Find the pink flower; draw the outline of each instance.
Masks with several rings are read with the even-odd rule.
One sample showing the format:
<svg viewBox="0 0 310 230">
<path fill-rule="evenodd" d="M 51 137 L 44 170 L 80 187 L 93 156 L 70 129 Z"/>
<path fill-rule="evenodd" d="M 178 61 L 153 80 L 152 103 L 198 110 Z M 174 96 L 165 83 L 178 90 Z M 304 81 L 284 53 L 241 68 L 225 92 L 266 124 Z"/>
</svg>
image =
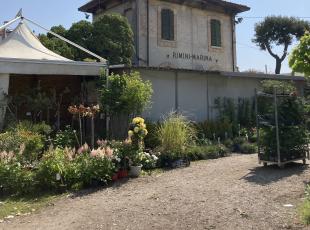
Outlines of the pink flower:
<svg viewBox="0 0 310 230">
<path fill-rule="evenodd" d="M 108 157 L 112 157 L 113 155 L 113 149 L 112 149 L 109 147 L 107 147 L 105 152 Z"/>
<path fill-rule="evenodd" d="M 84 145 L 79 148 L 77 152 L 79 153 L 77 154 L 81 154 L 84 153 L 89 152 L 89 147 L 86 142 Z"/>
</svg>

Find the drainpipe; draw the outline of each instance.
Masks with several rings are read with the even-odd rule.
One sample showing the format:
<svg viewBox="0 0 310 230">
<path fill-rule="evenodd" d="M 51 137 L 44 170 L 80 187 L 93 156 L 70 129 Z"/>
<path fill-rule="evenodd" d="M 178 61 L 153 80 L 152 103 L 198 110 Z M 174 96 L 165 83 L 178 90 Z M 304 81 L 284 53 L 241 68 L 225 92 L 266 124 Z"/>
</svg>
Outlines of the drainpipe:
<svg viewBox="0 0 310 230">
<path fill-rule="evenodd" d="M 232 23 L 231 29 L 232 35 L 231 33 L 232 49 L 232 58 L 233 72 L 235 72 L 236 65 L 235 54 L 235 44 L 236 46 L 235 41 L 235 15 L 232 15 L 231 18 L 231 25 Z"/>
<path fill-rule="evenodd" d="M 149 53 L 149 0 L 147 0 L 147 65 L 148 67 L 150 62 L 149 61 L 150 56 Z"/>
<path fill-rule="evenodd" d="M 139 56 L 140 58 L 139 42 L 139 17 L 140 19 L 139 14 L 139 7 L 138 0 L 135 0 L 135 16 L 136 14 L 135 21 L 135 41 L 136 57 L 136 62 L 138 67 L 140 63 L 140 61 Z"/>
</svg>

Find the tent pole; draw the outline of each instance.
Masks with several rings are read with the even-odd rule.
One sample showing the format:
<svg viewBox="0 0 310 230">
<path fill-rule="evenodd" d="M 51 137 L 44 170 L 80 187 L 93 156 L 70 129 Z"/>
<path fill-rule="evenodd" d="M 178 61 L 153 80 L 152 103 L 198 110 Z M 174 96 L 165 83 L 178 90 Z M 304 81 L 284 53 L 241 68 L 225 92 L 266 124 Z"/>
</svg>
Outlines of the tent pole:
<svg viewBox="0 0 310 230">
<path fill-rule="evenodd" d="M 0 30 L 2 30 L 9 26 L 10 25 L 22 18 L 23 17 L 19 16 L 14 19 L 1 26 L 0 25 Z"/>
<path fill-rule="evenodd" d="M 81 50 L 100 60 L 100 62 L 106 62 L 106 60 L 98 55 L 86 49 L 71 41 L 59 35 L 58 34 L 51 31 L 43 27 L 37 23 L 29 19 L 25 18 L 24 19 L 38 27 L 44 30 L 60 39 Z"/>
</svg>

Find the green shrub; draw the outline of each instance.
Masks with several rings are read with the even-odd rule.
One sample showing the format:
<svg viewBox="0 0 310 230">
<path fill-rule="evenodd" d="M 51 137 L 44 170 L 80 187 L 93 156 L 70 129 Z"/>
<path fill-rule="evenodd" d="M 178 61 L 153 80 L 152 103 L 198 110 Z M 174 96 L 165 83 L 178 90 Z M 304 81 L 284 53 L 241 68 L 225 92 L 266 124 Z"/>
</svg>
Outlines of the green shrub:
<svg viewBox="0 0 310 230">
<path fill-rule="evenodd" d="M 225 119 L 221 121 L 207 121 L 199 123 L 196 124 L 195 127 L 197 131 L 197 136 L 202 139 L 206 139 L 215 140 L 219 137 L 223 140 L 227 138 L 228 137 L 232 137 L 233 135 L 232 127 L 232 123 L 230 122 L 226 119 Z"/>
<path fill-rule="evenodd" d="M 52 130 L 50 126 L 44 122 L 39 123 L 35 124 L 30 121 L 24 120 L 25 121 L 20 121 L 17 123 L 9 125 L 8 131 L 29 131 L 35 133 L 36 133 L 47 136 L 47 135 L 51 134 Z"/>
<path fill-rule="evenodd" d="M 217 158 L 227 156 L 229 152 L 227 148 L 225 146 L 221 145 L 214 145 L 202 146 L 194 145 L 192 146 L 191 146 L 186 149 L 187 155 L 192 161 L 198 160 L 217 159 Z"/>
<path fill-rule="evenodd" d="M 67 186 L 75 183 L 67 179 L 69 178 L 72 180 L 73 177 L 77 180 L 79 176 L 78 174 L 80 170 L 78 167 L 74 170 L 69 170 L 70 163 L 70 159 L 66 153 L 64 149 L 55 148 L 57 149 L 49 149 L 43 156 L 38 166 L 37 173 L 37 179 L 39 182 L 40 188 L 43 190 L 58 189 L 62 187 Z M 68 171 L 69 171 L 77 174 L 68 176 Z"/>
<path fill-rule="evenodd" d="M 176 159 L 184 156 L 186 146 L 193 142 L 195 136 L 195 132 L 190 123 L 184 116 L 175 113 L 171 113 L 168 117 L 165 118 L 163 122 L 159 127 L 157 132 L 160 143 L 160 149 L 162 152 L 162 156 L 167 156 L 171 159 Z"/>
<path fill-rule="evenodd" d="M 36 186 L 36 182 L 34 178 L 35 173 L 33 171 L 23 168 L 23 166 L 19 163 L 17 161 L 7 162 L 0 160 L 0 196 L 2 195 L 13 194 L 15 195 L 28 194 L 34 191 L 35 191 Z"/>
<path fill-rule="evenodd" d="M 22 152 L 21 156 L 23 161 L 32 162 L 38 159 L 42 153 L 45 145 L 45 137 L 40 134 L 29 131 L 19 130 L 15 131 L 10 131 L 0 134 L 0 151 L 5 151 L 9 152 L 11 151 L 17 154 L 18 153 Z"/>
<path fill-rule="evenodd" d="M 307 198 L 307 200 L 305 200 L 299 209 L 299 213 L 301 217 L 303 222 L 307 225 L 309 225 L 310 223 L 310 202 Z"/>
<path fill-rule="evenodd" d="M 80 171 L 80 177 L 81 181 L 84 186 L 88 186 L 93 185 L 94 182 L 100 184 L 107 184 L 111 179 L 111 178 L 115 171 L 115 166 L 111 160 L 112 159 L 110 159 L 106 157 L 93 157 L 88 154 L 83 154 L 79 156 L 78 156 L 76 160 L 77 164 L 79 165 Z"/>
<path fill-rule="evenodd" d="M 240 147 L 240 148 L 241 153 L 250 154 L 257 153 L 258 149 L 257 150 L 257 145 L 255 144 L 247 143 L 243 143 Z"/>
<path fill-rule="evenodd" d="M 66 126 L 66 128 L 57 132 L 54 139 L 53 140 L 53 145 L 56 147 L 60 148 L 71 147 L 75 147 L 77 143 L 76 132 L 70 126 Z"/>
<path fill-rule="evenodd" d="M 160 141 L 157 134 L 157 131 L 160 124 L 159 123 L 155 123 L 146 120 L 145 122 L 148 132 L 148 134 L 144 139 L 145 148 L 152 149 L 154 149 L 160 145 Z"/>
<path fill-rule="evenodd" d="M 230 139 L 226 139 L 225 141 L 224 139 L 223 145 L 228 148 L 228 149 L 233 150 L 233 148 L 234 142 Z"/>
<path fill-rule="evenodd" d="M 101 184 L 106 184 L 111 179 L 115 166 L 111 158 L 104 156 L 92 156 L 88 151 L 79 153 L 77 153 L 73 150 L 66 148 L 65 149 L 57 148 L 55 149 L 51 149 L 45 153 L 41 161 L 38 166 L 37 175 L 37 179 L 42 190 L 49 190 L 69 189 L 90 186 L 95 181 Z"/>
</svg>

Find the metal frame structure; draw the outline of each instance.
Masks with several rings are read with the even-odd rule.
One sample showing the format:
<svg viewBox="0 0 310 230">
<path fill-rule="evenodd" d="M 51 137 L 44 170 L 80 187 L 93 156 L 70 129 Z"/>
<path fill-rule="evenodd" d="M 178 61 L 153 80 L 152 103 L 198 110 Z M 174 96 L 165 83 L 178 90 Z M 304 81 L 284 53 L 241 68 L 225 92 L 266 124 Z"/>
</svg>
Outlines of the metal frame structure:
<svg viewBox="0 0 310 230">
<path fill-rule="evenodd" d="M 255 111 L 256 115 L 257 133 L 258 156 L 259 165 L 263 163 L 263 165 L 266 166 L 269 164 L 276 164 L 281 168 L 282 168 L 288 163 L 297 161 L 302 160 L 304 165 L 305 163 L 306 165 L 306 159 L 310 160 L 309 155 L 309 146 L 306 153 L 303 157 L 285 161 L 281 161 L 281 152 L 280 150 L 281 146 L 279 134 L 278 112 L 278 99 L 279 95 L 277 95 L 277 91 L 274 87 L 273 94 L 269 94 L 257 91 L 257 89 L 255 89 Z M 262 123 L 260 118 L 261 114 L 259 114 L 258 109 L 259 105 L 258 104 L 258 96 L 273 98 L 274 116 L 275 122 L 276 136 L 277 156 L 277 160 L 275 161 L 269 161 L 261 158 L 262 152 L 260 144 L 260 127 Z M 281 95 L 281 97 L 285 97 L 289 95 Z"/>
</svg>

